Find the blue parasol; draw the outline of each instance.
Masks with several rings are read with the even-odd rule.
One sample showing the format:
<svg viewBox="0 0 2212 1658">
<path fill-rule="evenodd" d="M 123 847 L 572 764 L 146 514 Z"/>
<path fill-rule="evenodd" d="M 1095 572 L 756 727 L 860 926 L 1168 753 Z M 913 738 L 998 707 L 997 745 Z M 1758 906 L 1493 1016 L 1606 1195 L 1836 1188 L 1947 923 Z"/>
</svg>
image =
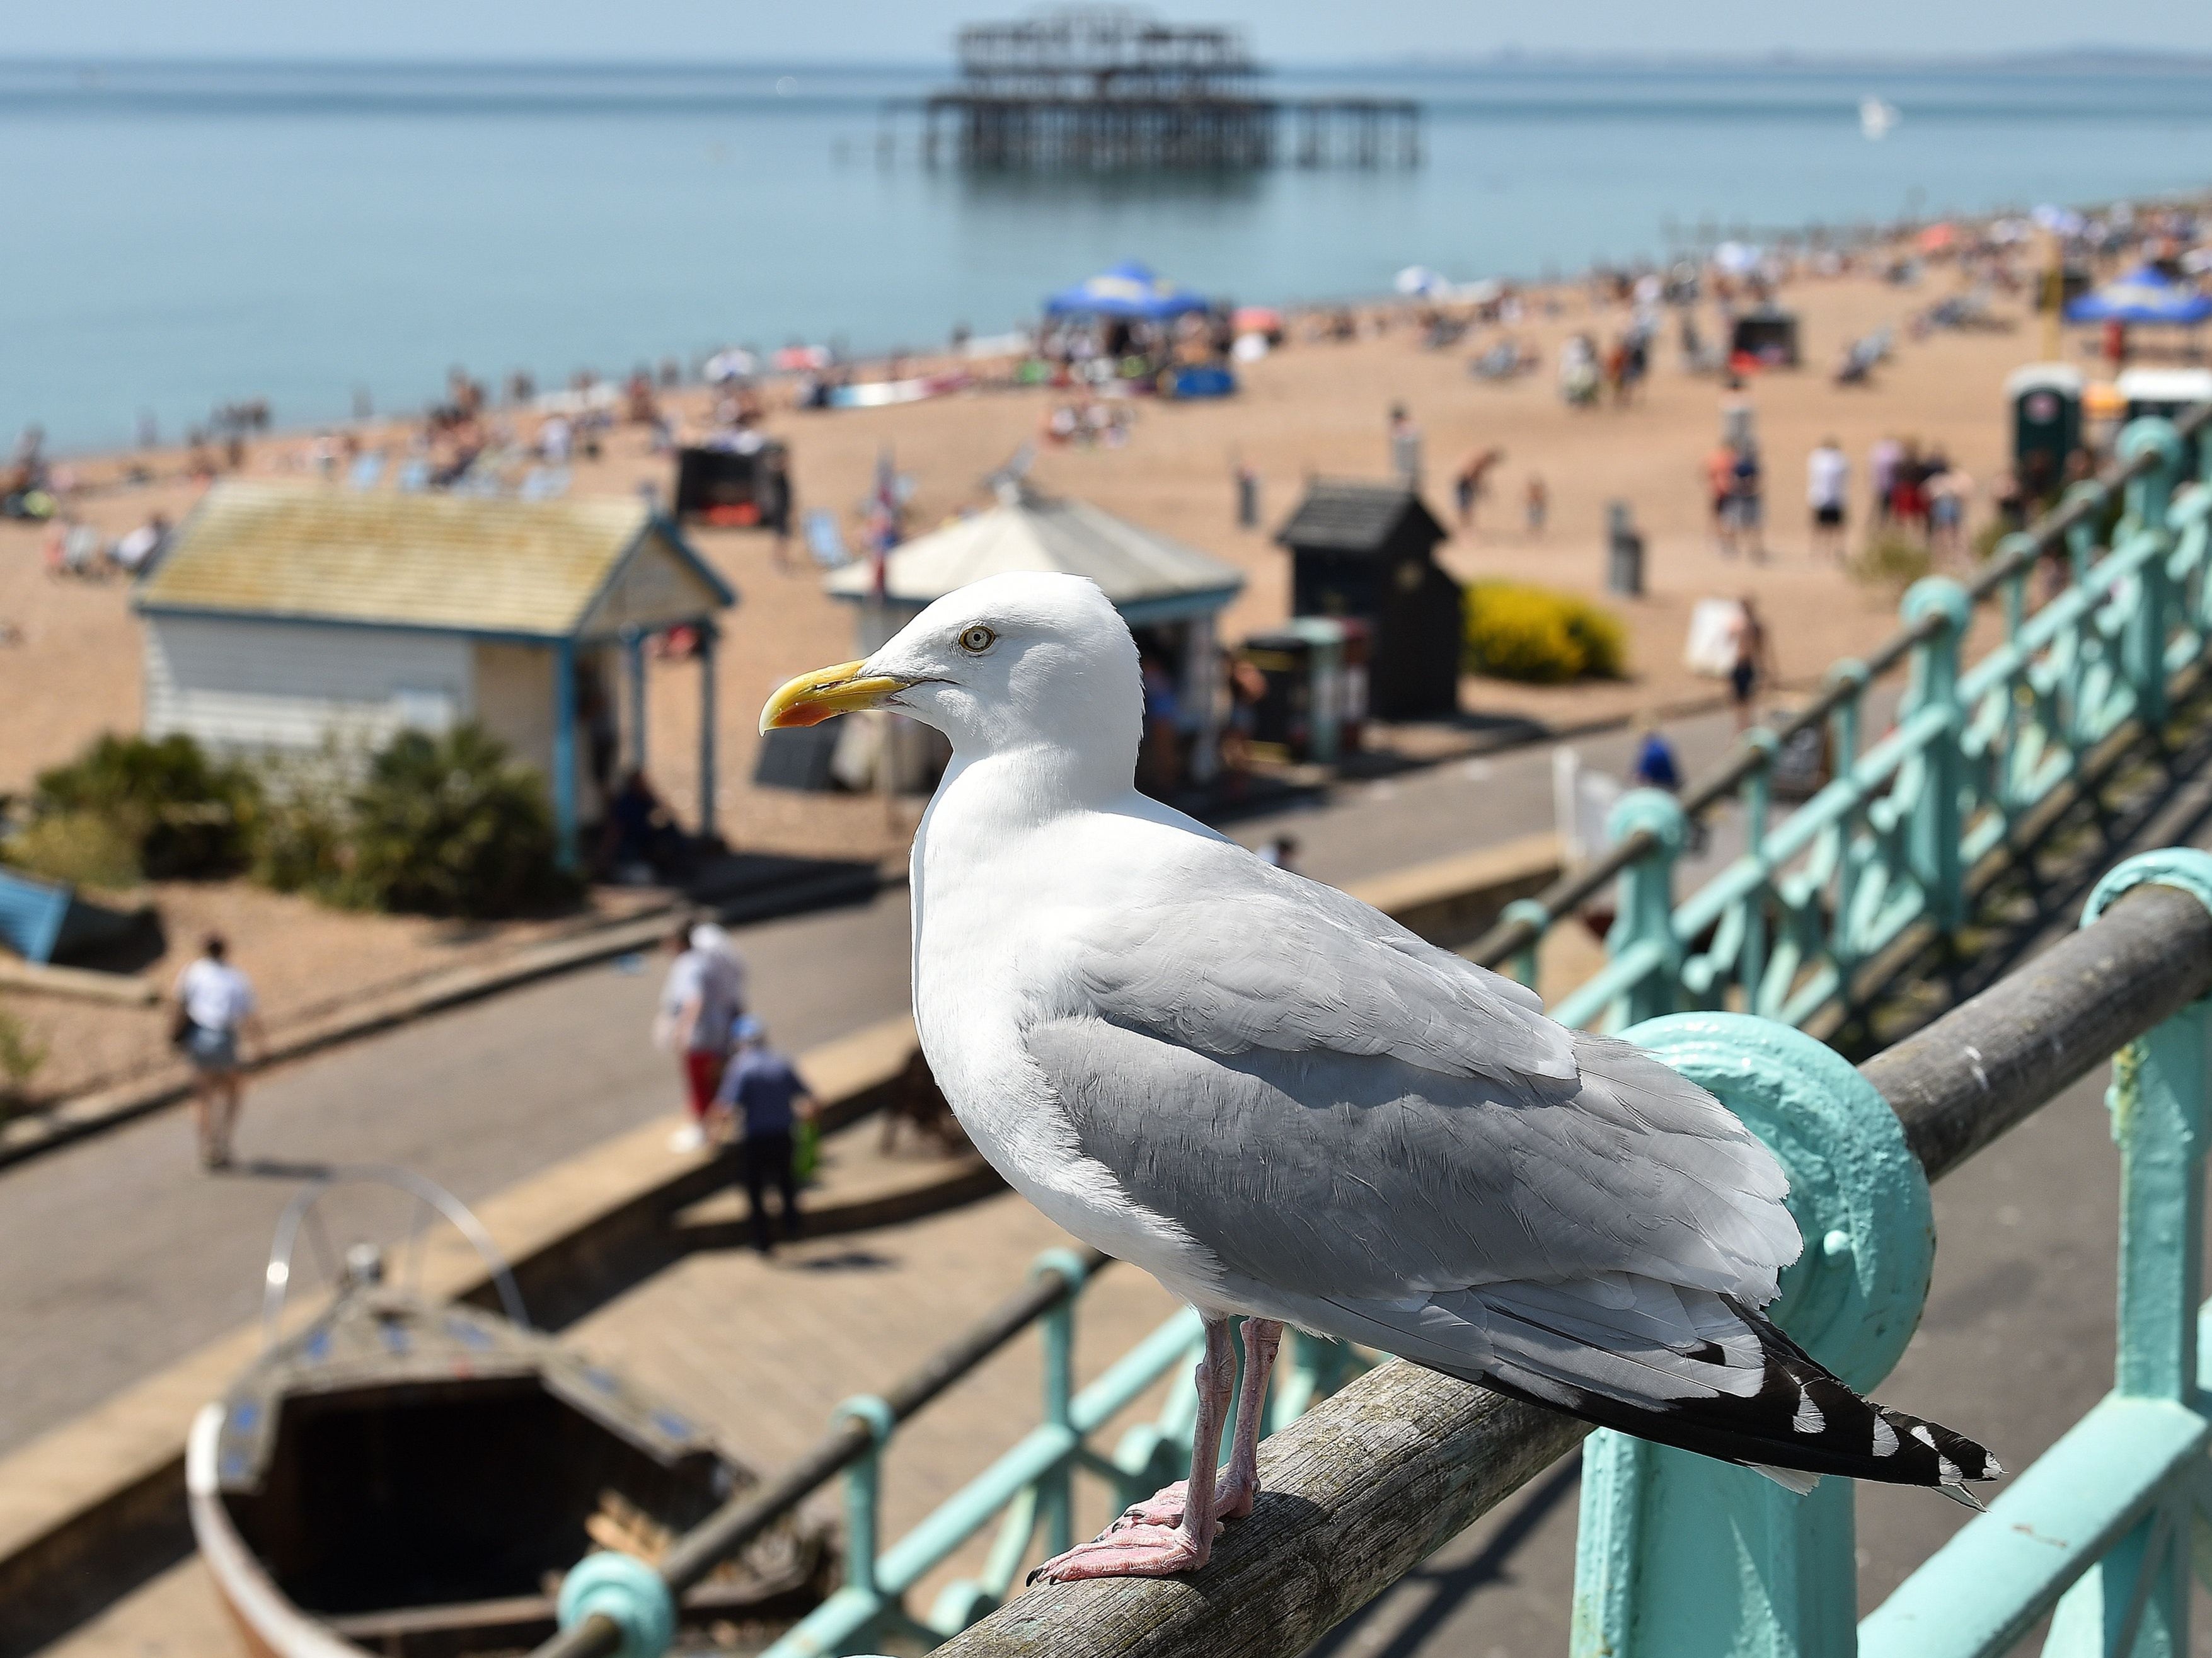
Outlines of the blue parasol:
<svg viewBox="0 0 2212 1658">
<path fill-rule="evenodd" d="M 2212 318 L 2212 298 L 2190 287 L 2173 282 L 2154 266 L 2145 264 L 2097 290 L 2072 301 L 2065 307 L 2064 316 L 2069 322 L 2118 321 L 2125 324 L 2199 324 Z"/>
<path fill-rule="evenodd" d="M 1150 320 L 1159 320 L 1208 308 L 1208 301 L 1194 292 L 1159 276 L 1141 263 L 1129 260 L 1047 297 L 1047 315 L 1088 314 Z"/>
</svg>

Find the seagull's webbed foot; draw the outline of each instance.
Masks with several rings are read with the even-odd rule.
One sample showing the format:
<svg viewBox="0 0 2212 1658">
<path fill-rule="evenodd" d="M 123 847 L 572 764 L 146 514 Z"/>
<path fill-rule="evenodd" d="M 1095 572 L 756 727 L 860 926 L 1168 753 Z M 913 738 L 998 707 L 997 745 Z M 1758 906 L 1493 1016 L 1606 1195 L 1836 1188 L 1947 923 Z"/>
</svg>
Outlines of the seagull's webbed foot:
<svg viewBox="0 0 2212 1658">
<path fill-rule="evenodd" d="M 1180 1527 L 1187 1513 L 1188 1480 L 1177 1480 L 1148 1497 L 1128 1506 L 1109 1526 L 1104 1535 L 1110 1535 L 1137 1527 Z"/>
<path fill-rule="evenodd" d="M 1258 1443 L 1267 1391 L 1284 1327 L 1275 1321 L 1248 1317 L 1243 1327 L 1246 1357 L 1245 1384 L 1238 1406 L 1230 1461 L 1215 1489 L 1210 1508 L 1216 1521 L 1243 1519 L 1252 1512 L 1260 1487 L 1256 1465 Z M 1109 1528 L 1108 1536 L 1136 1527 L 1181 1526 L 1185 1519 L 1188 1482 L 1183 1479 L 1164 1488 L 1149 1498 L 1128 1507 Z"/>
<path fill-rule="evenodd" d="M 1164 1576 L 1200 1568 L 1207 1562 L 1218 1527 L 1216 1474 L 1222 1433 L 1235 1380 L 1235 1352 L 1226 1317 L 1205 1319 L 1205 1352 L 1194 1376 L 1197 1396 L 1190 1477 L 1131 1509 L 1101 1536 L 1054 1557 L 1030 1575 L 1029 1582 L 1060 1582 L 1111 1576 Z"/>
<path fill-rule="evenodd" d="M 1119 1521 L 1115 1527 L 1096 1540 L 1081 1544 L 1043 1564 L 1030 1575 L 1029 1582 L 1063 1582 L 1113 1576 L 1164 1576 L 1203 1567 L 1210 1557 L 1214 1527 L 1209 1522 L 1202 1536 L 1184 1525 L 1133 1524 L 1125 1529 Z"/>
<path fill-rule="evenodd" d="M 1188 1480 L 1177 1480 L 1146 1499 L 1129 1506 L 1113 1521 L 1105 1536 L 1138 1527 L 1179 1527 L 1184 1522 L 1188 1503 Z M 1233 1462 L 1222 1477 L 1212 1502 L 1212 1517 L 1217 1521 L 1239 1520 L 1251 1513 L 1258 1491 L 1256 1473 L 1246 1474 Z"/>
</svg>

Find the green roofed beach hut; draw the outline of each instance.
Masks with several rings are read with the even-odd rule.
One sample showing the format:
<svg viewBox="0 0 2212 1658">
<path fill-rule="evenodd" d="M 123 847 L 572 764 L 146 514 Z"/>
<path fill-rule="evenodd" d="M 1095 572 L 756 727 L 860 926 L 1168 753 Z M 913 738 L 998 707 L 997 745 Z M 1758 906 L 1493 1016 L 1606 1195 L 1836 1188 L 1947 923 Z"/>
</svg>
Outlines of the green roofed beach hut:
<svg viewBox="0 0 2212 1658">
<path fill-rule="evenodd" d="M 858 644 L 865 655 L 934 599 L 976 580 L 1006 572 L 1059 573 L 1086 578 L 1097 584 L 1139 640 L 1173 677 L 1176 722 L 1190 744 L 1192 777 L 1203 783 L 1214 774 L 1219 720 L 1218 616 L 1242 591 L 1246 579 L 1237 567 L 1082 501 L 1049 496 L 1015 478 L 996 482 L 997 504 L 902 544 L 886 557 L 882 605 L 875 605 L 874 570 L 866 558 L 847 565 L 825 579 L 830 594 L 860 607 Z"/>
<path fill-rule="evenodd" d="M 544 773 L 565 844 L 573 854 L 580 825 L 600 816 L 618 750 L 641 768 L 646 748 L 645 642 L 676 627 L 693 632 L 700 670 L 700 835 L 714 835 L 715 616 L 738 596 L 644 501 L 618 496 L 549 501 L 343 492 L 325 487 L 233 482 L 213 487 L 138 589 L 133 604 L 145 623 L 144 727 L 150 737 L 184 732 L 216 751 L 316 751 L 331 740 L 366 749 L 408 727 L 434 732 L 473 720 Z"/>
</svg>

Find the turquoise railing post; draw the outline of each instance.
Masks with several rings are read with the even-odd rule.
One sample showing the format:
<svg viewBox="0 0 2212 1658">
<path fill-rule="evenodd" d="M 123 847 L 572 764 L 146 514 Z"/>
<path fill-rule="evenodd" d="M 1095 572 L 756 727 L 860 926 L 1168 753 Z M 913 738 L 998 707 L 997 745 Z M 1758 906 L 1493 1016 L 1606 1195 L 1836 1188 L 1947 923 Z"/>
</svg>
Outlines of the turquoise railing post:
<svg viewBox="0 0 2212 1658">
<path fill-rule="evenodd" d="M 2136 574 L 2139 592 L 2129 615 L 2124 642 L 2124 669 L 2135 694 L 2135 716 L 2146 731 L 2157 732 L 2166 720 L 2166 647 L 2172 604 L 2171 581 L 2164 556 L 2146 559 Z M 2127 483 L 2124 520 L 2128 537 L 2151 537 L 2163 551 L 2173 544 L 2167 516 L 2173 489 L 2179 479 L 2185 448 L 2172 422 L 2150 417 L 2132 422 L 2121 435 L 2118 451 L 2122 460 L 2131 461 L 2148 450 L 2158 456 L 2152 468 Z"/>
<path fill-rule="evenodd" d="M 2115 1394 L 2197 1406 L 2207 1090 L 2212 1087 L 2212 1000 L 2189 1006 L 2115 1054 L 2107 1101 L 2122 1162 L 2121 1221 Z M 2187 1619 L 2194 1527 L 2194 1492 L 2171 1490 L 2059 1600 L 2045 1658 L 2182 1658 L 2190 1649 Z M 2085 926 L 2132 887 L 2151 883 L 2183 887 L 2212 909 L 2212 854 L 2176 848 L 2139 855 L 2118 865 L 2099 884 L 2084 910 Z"/>
<path fill-rule="evenodd" d="M 1835 829 L 1833 919 L 1829 930 L 1829 949 L 1840 983 L 1849 985 L 1861 956 L 1856 944 L 1857 885 L 1865 853 L 1855 841 L 1853 820 L 1844 819 Z M 1849 778 L 1856 764 L 1862 747 L 1862 710 L 1869 675 L 1866 665 L 1856 658 L 1839 659 L 1829 671 L 1830 681 L 1850 688 L 1831 714 L 1831 776 L 1838 779 Z"/>
<path fill-rule="evenodd" d="M 873 1395 L 860 1395 L 843 1400 L 833 1413 L 832 1421 L 852 1418 L 868 1427 L 872 1441 L 870 1449 L 848 1469 L 844 1476 L 845 1527 L 842 1594 L 866 1597 L 876 1611 L 884 1603 L 878 1579 L 880 1540 L 881 1454 L 895 1427 L 893 1414 L 885 1401 Z"/>
<path fill-rule="evenodd" d="M 1042 1351 L 1043 1423 L 1051 1427 L 1071 1428 L 1073 1424 L 1074 1324 L 1076 1299 L 1073 1290 L 1085 1280 L 1084 1263 L 1072 1250 L 1046 1251 L 1031 1265 L 1031 1278 L 1048 1271 L 1060 1273 L 1071 1287 L 1070 1296 L 1043 1315 L 1040 1321 Z M 1073 1546 L 1072 1462 L 1061 1461 L 1037 1482 L 1039 1516 L 1044 1529 L 1046 1557 L 1054 1557 Z"/>
<path fill-rule="evenodd" d="M 1604 1430 L 1586 1442 L 1571 1652 L 1579 1658 L 1848 1658 L 1856 1645 L 1856 1552 L 1851 1482 L 1830 1478 L 1803 1497 L 1747 1469 Z M 1777 1152 L 1790 1178 L 1790 1206 L 1808 1244 L 1784 1276 L 1775 1315 L 1796 1339 L 1854 1386 L 1869 1388 L 1896 1363 L 1917 1325 L 1932 1269 L 1934 1242 L 1929 1190 L 1893 1109 L 1850 1064 L 1814 1038 L 1777 1022 L 1730 1013 L 1686 1013 L 1641 1023 L 1625 1035 L 1717 1095 Z"/>
<path fill-rule="evenodd" d="M 1768 1011 L 1764 1001 L 1767 963 L 1767 927 L 1770 888 L 1764 884 L 1747 896 L 1738 973 L 1743 993 L 1743 1011 L 1755 1014 Z M 1745 744 L 1765 755 L 1768 763 L 1747 777 L 1742 790 L 1747 855 L 1755 859 L 1763 856 L 1771 810 L 1771 767 L 1778 745 L 1772 732 L 1760 726 L 1744 733 Z"/>
<path fill-rule="evenodd" d="M 1606 943 L 1609 957 L 1618 962 L 1632 950 L 1651 957 L 1650 964 L 1626 990 L 1623 998 L 1625 1022 L 1634 1023 L 1674 1011 L 1679 1002 L 1683 950 L 1673 925 L 1674 870 L 1686 839 L 1686 819 L 1679 804 L 1670 796 L 1655 789 L 1632 790 L 1617 803 L 1608 818 L 1607 833 L 1616 844 L 1642 829 L 1654 836 L 1654 847 L 1625 868 L 1620 877 L 1618 911 Z"/>
<path fill-rule="evenodd" d="M 1972 600 L 1963 587 L 1945 577 L 1927 577 L 1914 584 L 1905 597 L 1901 611 L 1908 626 L 1938 615 L 1944 622 L 1916 647 L 1906 708 L 1913 717 L 1934 713 L 1942 720 L 1942 730 L 1930 735 L 1920 756 L 1918 792 L 1911 805 L 1912 816 L 1908 842 L 1911 869 L 1920 888 L 1928 919 L 1946 932 L 1956 928 L 1965 919 L 1964 862 L 1961 850 L 1965 762 L 1961 744 L 1967 715 L 1957 693 L 1961 644 L 1972 614 Z"/>
<path fill-rule="evenodd" d="M 1501 914 L 1500 920 L 1505 923 L 1525 922 L 1533 928 L 1533 941 L 1514 954 L 1507 964 L 1509 975 L 1530 989 L 1537 987 L 1540 968 L 1539 950 L 1541 939 L 1553 923 L 1553 916 L 1547 907 L 1534 898 L 1522 898 L 1508 904 Z"/>
</svg>

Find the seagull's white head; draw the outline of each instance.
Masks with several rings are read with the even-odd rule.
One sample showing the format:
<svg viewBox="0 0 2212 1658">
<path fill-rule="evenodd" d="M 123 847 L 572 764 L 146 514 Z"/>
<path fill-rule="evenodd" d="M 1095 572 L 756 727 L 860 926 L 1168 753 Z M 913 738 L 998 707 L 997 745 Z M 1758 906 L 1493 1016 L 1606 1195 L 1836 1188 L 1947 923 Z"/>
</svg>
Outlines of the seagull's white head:
<svg viewBox="0 0 2212 1658">
<path fill-rule="evenodd" d="M 869 658 L 803 674 L 778 689 L 762 711 L 761 730 L 813 725 L 840 713 L 875 707 L 897 709 L 944 732 L 963 761 L 1017 752 L 1051 753 L 1118 789 L 1129 786 L 1141 733 L 1143 698 L 1138 651 L 1127 624 L 1093 581 L 1066 574 L 1012 572 L 972 583 L 935 601 Z"/>
</svg>

